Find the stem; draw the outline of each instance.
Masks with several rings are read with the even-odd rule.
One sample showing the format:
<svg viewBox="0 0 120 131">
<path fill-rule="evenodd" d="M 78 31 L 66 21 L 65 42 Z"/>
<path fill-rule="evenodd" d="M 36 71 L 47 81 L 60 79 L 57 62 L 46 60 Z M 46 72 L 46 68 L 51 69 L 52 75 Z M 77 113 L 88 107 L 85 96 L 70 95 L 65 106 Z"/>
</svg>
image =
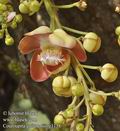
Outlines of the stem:
<svg viewBox="0 0 120 131">
<path fill-rule="evenodd" d="M 96 90 L 94 82 L 92 80 L 84 69 L 85 68 L 81 68 L 82 71 L 85 76 L 89 82 L 93 90 Z M 79 64 L 80 64 L 80 63 L 79 62 Z"/>
<path fill-rule="evenodd" d="M 71 107 L 74 106 L 77 100 L 77 99 L 76 95 L 75 97 L 73 97 L 72 103 L 69 105 L 67 106 Z"/>
<path fill-rule="evenodd" d="M 78 2 L 76 2 L 71 4 L 65 5 L 56 5 L 52 7 L 58 8 L 67 9 L 75 7 L 80 3 Z"/>
<path fill-rule="evenodd" d="M 95 70 L 101 71 L 101 68 L 103 67 L 99 66 L 94 66 L 84 65 L 80 65 L 84 68 Z"/>
<path fill-rule="evenodd" d="M 75 33 L 81 35 L 85 35 L 89 32 L 85 32 L 77 30 L 64 26 L 61 27 L 67 31 Z"/>
<path fill-rule="evenodd" d="M 72 63 L 78 77 L 78 80 L 83 82 L 84 88 L 84 92 L 85 102 L 87 109 L 87 111 L 86 116 L 87 114 L 86 125 L 84 131 L 89 131 L 89 129 L 91 125 L 92 114 L 91 109 L 89 102 L 89 93 L 88 88 L 82 73 L 81 70 L 80 70 L 76 60 L 73 58 L 72 61 Z"/>
<path fill-rule="evenodd" d="M 75 108 L 75 110 L 79 108 L 83 103 L 85 99 L 83 98 Z"/>
<path fill-rule="evenodd" d="M 114 93 L 116 92 L 107 93 L 97 92 L 90 89 L 88 90 L 93 93 L 98 95 L 109 96 L 114 96 Z"/>
<path fill-rule="evenodd" d="M 52 0 L 44 0 L 44 3 L 47 11 L 50 17 L 51 22 L 50 23 L 50 27 L 52 31 L 53 31 L 58 28 L 61 28 L 61 24 L 60 24 L 57 12 L 58 11 L 54 8 L 53 7 L 54 4 Z"/>
</svg>

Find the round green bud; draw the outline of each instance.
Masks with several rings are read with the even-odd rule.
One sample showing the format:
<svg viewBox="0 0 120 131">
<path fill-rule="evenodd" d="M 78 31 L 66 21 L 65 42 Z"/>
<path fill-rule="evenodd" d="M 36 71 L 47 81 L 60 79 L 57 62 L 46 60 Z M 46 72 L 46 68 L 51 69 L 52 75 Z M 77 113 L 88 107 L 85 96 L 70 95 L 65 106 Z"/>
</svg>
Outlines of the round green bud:
<svg viewBox="0 0 120 131">
<path fill-rule="evenodd" d="M 58 76 L 53 80 L 52 85 L 53 87 L 66 89 L 70 88 L 70 81 L 67 76 Z"/>
<path fill-rule="evenodd" d="M 26 14 L 30 13 L 29 12 L 29 3 L 25 1 L 26 2 L 24 2 L 19 5 L 19 9 L 21 13 Z"/>
<path fill-rule="evenodd" d="M 7 10 L 7 6 L 5 4 L 1 4 L 0 2 L 0 11 L 4 11 Z"/>
<path fill-rule="evenodd" d="M 72 76 L 68 76 L 68 78 L 70 81 L 70 86 L 72 86 L 77 83 L 77 80 Z"/>
<path fill-rule="evenodd" d="M 74 116 L 75 114 L 75 112 L 73 108 L 69 108 L 65 110 L 66 117 L 69 118 Z"/>
<path fill-rule="evenodd" d="M 117 26 L 115 30 L 116 35 L 118 35 L 119 37 L 120 33 L 120 26 Z"/>
<path fill-rule="evenodd" d="M 59 114 L 55 116 L 54 120 L 54 124 L 57 125 L 61 125 L 65 124 L 65 118 L 60 114 Z"/>
<path fill-rule="evenodd" d="M 34 12 L 38 12 L 40 8 L 40 3 L 36 0 L 30 2 L 30 6 L 29 7 L 30 11 Z"/>
<path fill-rule="evenodd" d="M 92 110 L 92 111 L 95 116 L 99 116 L 103 114 L 104 113 L 104 109 L 102 105 L 96 104 L 97 105 L 93 105 Z"/>
<path fill-rule="evenodd" d="M 17 24 L 15 20 L 14 19 L 11 23 L 10 27 L 14 29 L 17 28 Z"/>
<path fill-rule="evenodd" d="M 9 46 L 14 44 L 14 39 L 10 36 L 6 36 L 5 41 L 6 45 L 8 45 Z"/>
<path fill-rule="evenodd" d="M 19 14 L 15 16 L 15 19 L 17 23 L 20 23 L 22 20 L 22 16 L 23 15 Z"/>
<path fill-rule="evenodd" d="M 76 84 L 75 84 L 71 87 L 71 91 L 73 96 L 79 96 L 77 97 L 83 96 L 84 92 L 84 88 L 82 83 L 78 83 Z"/>
<path fill-rule="evenodd" d="M 107 96 L 104 96 L 93 93 L 91 93 L 89 94 L 90 98 L 90 102 L 93 104 L 97 104 L 104 105 L 106 102 Z M 102 91 L 98 91 L 101 92 L 102 94 Z M 104 93 L 104 92 L 103 91 L 103 93 Z"/>
<path fill-rule="evenodd" d="M 101 76 L 104 80 L 108 82 L 112 82 L 116 80 L 118 76 L 118 69 L 112 64 L 109 63 L 105 64 L 102 68 L 101 72 Z"/>
<path fill-rule="evenodd" d="M 18 106 L 22 109 L 24 110 L 28 110 L 32 108 L 32 104 L 31 100 L 27 99 L 23 98 L 25 99 L 23 99 L 18 102 Z"/>
<path fill-rule="evenodd" d="M 0 30 L 0 39 L 4 37 L 4 30 L 2 30 L 4 29 Z"/>
<path fill-rule="evenodd" d="M 77 123 L 76 126 L 76 131 L 84 131 L 84 124 L 82 123 Z"/>
<path fill-rule="evenodd" d="M 97 52 L 100 48 L 101 44 L 101 40 L 99 36 L 98 38 L 98 35 L 93 32 L 90 32 L 86 34 L 84 38 L 83 45 L 83 46 L 85 49 L 87 51 L 91 53 Z"/>
<path fill-rule="evenodd" d="M 10 1 L 8 0 L 0 0 L 0 3 L 2 4 L 6 4 Z"/>
</svg>

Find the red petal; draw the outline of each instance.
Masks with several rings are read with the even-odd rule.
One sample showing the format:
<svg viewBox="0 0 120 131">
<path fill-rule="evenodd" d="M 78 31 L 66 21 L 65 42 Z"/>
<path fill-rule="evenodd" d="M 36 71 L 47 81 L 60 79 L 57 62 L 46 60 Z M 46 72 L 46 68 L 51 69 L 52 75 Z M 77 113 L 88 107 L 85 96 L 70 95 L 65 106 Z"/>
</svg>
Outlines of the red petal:
<svg viewBox="0 0 120 131">
<path fill-rule="evenodd" d="M 87 60 L 87 56 L 85 51 L 80 42 L 79 42 L 75 45 L 76 46 L 71 49 L 74 54 L 78 59 L 79 61 L 84 62 Z"/>
<path fill-rule="evenodd" d="M 20 42 L 18 48 L 22 54 L 27 54 L 31 52 L 36 49 L 40 48 L 40 35 L 35 35 L 31 36 L 25 36 Z"/>
<path fill-rule="evenodd" d="M 69 56 L 68 51 L 64 50 L 62 50 L 63 59 L 64 57 L 65 61 L 62 63 L 57 64 L 59 65 L 54 66 L 46 65 L 48 71 L 52 73 L 52 74 L 56 74 L 60 72 L 65 70 L 70 64 L 70 54 Z"/>
<path fill-rule="evenodd" d="M 35 51 L 35 52 L 31 60 L 30 65 L 30 72 L 31 76 L 34 81 L 41 82 L 47 80 L 49 78 L 50 74 L 46 69 L 46 67 L 42 65 L 43 64 L 39 61 L 37 61 L 37 57 L 40 52 L 41 51 Z"/>
</svg>

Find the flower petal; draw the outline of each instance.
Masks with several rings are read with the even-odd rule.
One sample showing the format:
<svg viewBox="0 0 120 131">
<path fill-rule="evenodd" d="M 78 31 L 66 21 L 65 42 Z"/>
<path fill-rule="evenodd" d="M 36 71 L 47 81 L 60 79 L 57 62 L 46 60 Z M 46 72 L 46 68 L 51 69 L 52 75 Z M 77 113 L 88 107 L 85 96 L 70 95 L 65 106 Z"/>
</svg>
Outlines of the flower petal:
<svg viewBox="0 0 120 131">
<path fill-rule="evenodd" d="M 22 54 L 27 54 L 31 52 L 36 49 L 39 49 L 40 47 L 40 35 L 34 35 L 32 36 L 25 36 L 20 42 L 18 48 Z"/>
<path fill-rule="evenodd" d="M 70 49 L 74 47 L 76 44 L 76 39 L 72 36 L 66 33 L 64 30 L 60 29 L 56 29 L 53 33 L 54 34 L 50 34 L 49 37 L 50 42 L 54 45 L 60 46 L 61 47 L 70 48 Z"/>
<path fill-rule="evenodd" d="M 64 50 L 62 52 L 63 54 L 63 58 L 66 60 L 64 62 L 59 64 L 55 66 L 46 65 L 48 71 L 52 73 L 52 74 L 56 74 L 62 71 L 64 71 L 68 66 L 69 68 L 70 62 L 70 54 L 69 56 L 68 51 Z"/>
<path fill-rule="evenodd" d="M 25 34 L 25 35 L 29 36 L 39 34 L 44 34 L 51 33 L 51 31 L 49 27 L 45 26 L 41 26 L 32 31 Z"/>
<path fill-rule="evenodd" d="M 83 47 L 82 46 L 81 42 L 80 41 L 76 41 L 78 42 L 75 47 L 74 46 L 71 50 L 78 59 L 79 61 L 84 62 L 87 60 L 87 56 L 85 51 Z"/>
<path fill-rule="evenodd" d="M 35 52 L 31 60 L 30 65 L 30 72 L 31 76 L 34 81 L 41 82 L 46 80 L 50 77 L 50 73 L 47 71 L 45 66 L 43 65 L 42 64 L 40 61 L 37 61 L 37 56 L 39 55 L 39 51 L 35 51 Z"/>
<path fill-rule="evenodd" d="M 8 22 L 12 21 L 16 14 L 16 12 L 10 12 L 7 17 L 7 22 Z"/>
</svg>

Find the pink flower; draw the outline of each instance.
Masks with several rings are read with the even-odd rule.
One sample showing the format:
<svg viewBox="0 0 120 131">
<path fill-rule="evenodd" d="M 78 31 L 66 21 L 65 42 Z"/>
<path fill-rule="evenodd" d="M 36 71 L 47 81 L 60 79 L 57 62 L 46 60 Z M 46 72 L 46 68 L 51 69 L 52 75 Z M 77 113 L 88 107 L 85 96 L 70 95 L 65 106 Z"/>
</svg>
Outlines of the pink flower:
<svg viewBox="0 0 120 131">
<path fill-rule="evenodd" d="M 73 54 L 74 54 L 79 61 L 84 62 L 85 62 L 87 58 L 86 54 L 84 50 L 74 37 L 69 35 L 64 31 L 61 29 L 57 29 L 53 32 L 46 26 L 42 26 L 36 29 L 31 32 L 24 34 L 26 35 L 20 42 L 18 47 L 21 53 L 25 55 L 26 54 L 30 54 L 28 53 L 34 52 L 30 64 L 30 72 L 32 79 L 38 82 L 41 82 L 48 79 L 52 74 L 55 74 L 65 70 L 70 64 L 70 55 Z"/>
</svg>

